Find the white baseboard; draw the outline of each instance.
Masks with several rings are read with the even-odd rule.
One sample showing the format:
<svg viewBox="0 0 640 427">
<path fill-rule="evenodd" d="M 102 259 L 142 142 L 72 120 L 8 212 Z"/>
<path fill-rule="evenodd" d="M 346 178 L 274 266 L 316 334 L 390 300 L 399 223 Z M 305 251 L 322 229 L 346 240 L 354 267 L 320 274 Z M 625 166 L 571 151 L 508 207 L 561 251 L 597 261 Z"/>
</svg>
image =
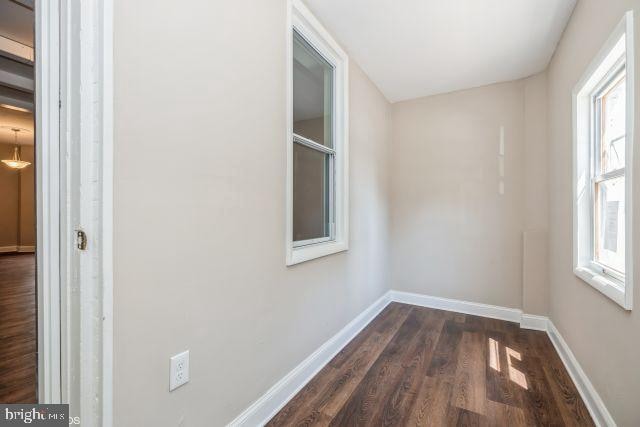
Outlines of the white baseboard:
<svg viewBox="0 0 640 427">
<path fill-rule="evenodd" d="M 518 309 L 509 308 L 446 298 L 429 296 L 420 294 L 391 290 L 391 299 L 394 301 L 420 306 L 445 310 L 491 318 L 520 323 L 522 316 L 522 311 Z"/>
<path fill-rule="evenodd" d="M 573 381 L 597 427 L 615 427 L 616 425 L 611 415 L 566 343 L 549 318 L 543 316 L 524 314 L 522 310 L 471 302 L 391 290 L 381 297 L 346 326 L 273 386 L 262 396 L 231 422 L 228 426 L 262 426 L 267 422 L 292 398 L 350 341 L 391 302 L 396 302 L 504 320 L 519 323 L 521 328 L 546 331 Z"/>
<path fill-rule="evenodd" d="M 584 402 L 596 425 L 600 427 L 615 427 L 616 423 L 597 392 L 567 344 L 551 320 L 549 319 L 547 333 L 556 350 L 564 364 L 569 374 L 580 394 Z"/>
<path fill-rule="evenodd" d="M 0 246 L 0 253 L 15 252 L 18 250 L 17 246 Z"/>
<path fill-rule="evenodd" d="M 387 306 L 391 301 L 389 292 L 387 292 L 313 353 L 273 386 L 262 396 L 231 422 L 228 426 L 248 426 L 252 427 L 264 425 L 292 398 L 345 346 Z"/>
<path fill-rule="evenodd" d="M 534 315 L 528 314 L 522 314 L 522 318 L 520 322 L 521 328 L 535 330 L 544 331 L 548 331 L 548 325 L 549 319 L 545 316 Z"/>
</svg>

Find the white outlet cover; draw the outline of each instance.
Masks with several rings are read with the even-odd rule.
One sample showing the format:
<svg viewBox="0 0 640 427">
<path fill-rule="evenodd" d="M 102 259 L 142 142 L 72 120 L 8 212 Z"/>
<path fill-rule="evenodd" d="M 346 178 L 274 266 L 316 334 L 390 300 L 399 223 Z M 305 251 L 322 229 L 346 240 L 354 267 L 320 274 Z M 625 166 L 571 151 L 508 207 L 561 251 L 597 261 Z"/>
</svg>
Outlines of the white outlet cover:
<svg viewBox="0 0 640 427">
<path fill-rule="evenodd" d="M 169 391 L 172 391 L 188 382 L 189 380 L 189 352 L 188 350 L 179 354 L 172 356 L 170 360 L 170 384 Z"/>
</svg>

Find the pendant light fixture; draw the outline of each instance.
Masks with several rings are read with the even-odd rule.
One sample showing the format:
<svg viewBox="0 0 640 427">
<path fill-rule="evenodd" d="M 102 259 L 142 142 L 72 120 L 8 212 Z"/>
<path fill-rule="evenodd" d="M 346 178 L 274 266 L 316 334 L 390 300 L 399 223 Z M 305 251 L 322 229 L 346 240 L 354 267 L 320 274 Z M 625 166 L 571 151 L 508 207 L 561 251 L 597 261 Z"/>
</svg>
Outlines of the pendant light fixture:
<svg viewBox="0 0 640 427">
<path fill-rule="evenodd" d="M 22 129 L 16 128 L 11 129 L 15 134 L 15 144 L 14 153 L 12 159 L 1 160 L 2 162 L 12 169 L 22 169 L 30 165 L 30 162 L 24 161 L 23 162 L 20 158 L 18 144 L 18 132 Z"/>
</svg>

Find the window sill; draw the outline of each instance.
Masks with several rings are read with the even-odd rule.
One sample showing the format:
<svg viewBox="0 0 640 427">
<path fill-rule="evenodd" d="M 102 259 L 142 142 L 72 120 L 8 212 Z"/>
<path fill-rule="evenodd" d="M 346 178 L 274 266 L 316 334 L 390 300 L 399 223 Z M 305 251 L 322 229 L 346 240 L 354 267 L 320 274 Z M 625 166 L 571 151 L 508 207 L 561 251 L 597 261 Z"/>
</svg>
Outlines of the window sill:
<svg viewBox="0 0 640 427">
<path fill-rule="evenodd" d="M 574 268 L 574 274 L 590 285 L 615 302 L 626 310 L 631 310 L 631 306 L 628 305 L 625 300 L 625 294 L 624 283 L 586 267 L 583 266 Z"/>
<path fill-rule="evenodd" d="M 287 266 L 291 266 L 296 264 L 348 250 L 348 244 L 343 241 L 332 241 L 328 242 L 324 242 L 311 245 L 292 248 L 288 251 L 287 258 Z"/>
</svg>

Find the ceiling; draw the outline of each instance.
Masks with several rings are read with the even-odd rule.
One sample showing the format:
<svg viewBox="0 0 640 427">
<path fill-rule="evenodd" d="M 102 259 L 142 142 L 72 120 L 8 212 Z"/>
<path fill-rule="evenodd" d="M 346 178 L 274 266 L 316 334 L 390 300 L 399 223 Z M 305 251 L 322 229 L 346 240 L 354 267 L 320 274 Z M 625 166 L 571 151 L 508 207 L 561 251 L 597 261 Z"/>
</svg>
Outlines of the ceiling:
<svg viewBox="0 0 640 427">
<path fill-rule="evenodd" d="M 34 129 L 33 114 L 28 112 L 23 112 L 7 108 L 0 106 L 0 144 L 15 144 L 15 133 L 10 129 L 14 127 L 22 129 L 18 134 L 18 145 L 33 145 L 34 139 Z"/>
<path fill-rule="evenodd" d="M 577 0 L 329 0 L 305 0 L 310 9 L 336 38 L 391 102 L 404 100 L 522 78 L 536 73 L 546 68 Z"/>
<path fill-rule="evenodd" d="M 0 60 L 0 105 L 8 105 L 28 110 L 33 110 L 34 75 L 33 58 L 34 32 L 34 21 L 33 0 L 0 0 Z M 8 124 L 4 122 L 0 122 L 0 127 Z"/>
<path fill-rule="evenodd" d="M 0 35 L 30 47 L 34 47 L 34 14 L 32 9 L 29 9 L 29 2 L 22 1 L 0 0 Z"/>
</svg>

